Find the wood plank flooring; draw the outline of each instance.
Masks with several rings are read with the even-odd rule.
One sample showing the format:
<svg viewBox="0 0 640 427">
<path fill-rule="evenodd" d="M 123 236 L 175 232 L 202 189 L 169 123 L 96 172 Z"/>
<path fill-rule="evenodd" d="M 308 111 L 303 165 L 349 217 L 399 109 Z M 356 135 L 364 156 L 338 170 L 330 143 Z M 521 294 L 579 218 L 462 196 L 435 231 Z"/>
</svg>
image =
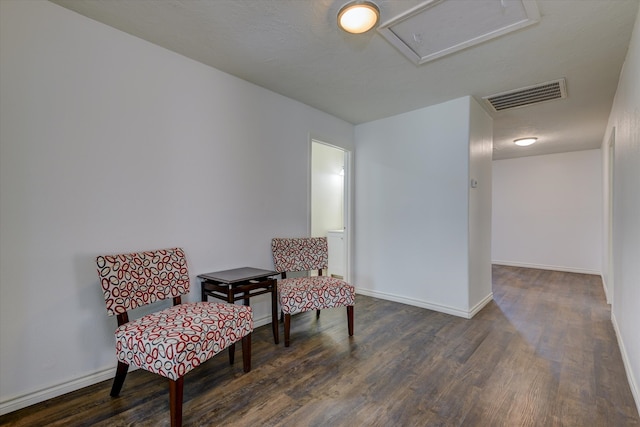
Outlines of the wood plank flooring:
<svg viewBox="0 0 640 427">
<path fill-rule="evenodd" d="M 627 381 L 599 276 L 499 266 L 493 266 L 494 300 L 471 320 L 359 295 L 356 300 L 354 337 L 348 338 L 345 309 L 325 310 L 317 321 L 313 312 L 293 316 L 291 348 L 273 345 L 270 324 L 255 330 L 253 337 L 253 370 L 244 375 L 238 347 L 235 366 L 229 366 L 226 351 L 191 372 L 185 377 L 184 424 L 190 426 L 633 426 L 640 426 L 640 419 Z M 160 426 L 169 424 L 168 383 L 160 377 L 140 370 L 129 373 L 119 398 L 109 398 L 110 380 L 0 417 L 2 426 Z"/>
</svg>

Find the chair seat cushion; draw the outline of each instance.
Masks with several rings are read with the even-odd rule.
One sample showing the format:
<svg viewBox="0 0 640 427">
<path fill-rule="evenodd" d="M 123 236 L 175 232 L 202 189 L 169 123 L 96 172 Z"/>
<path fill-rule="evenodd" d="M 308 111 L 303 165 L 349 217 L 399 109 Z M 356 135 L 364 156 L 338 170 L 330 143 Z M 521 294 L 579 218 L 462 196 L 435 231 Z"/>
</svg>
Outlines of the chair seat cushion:
<svg viewBox="0 0 640 427">
<path fill-rule="evenodd" d="M 173 380 L 178 379 L 194 368 L 253 331 L 253 320 L 251 307 L 223 303 L 200 302 L 180 304 L 155 313 L 149 314 L 118 327 L 115 333 L 116 341 L 116 349 L 118 360 L 127 364 L 133 364 L 141 368 Z"/>
<path fill-rule="evenodd" d="M 278 292 L 280 296 L 281 309 L 284 313 L 291 314 L 312 310 L 336 307 L 350 306 L 354 305 L 355 299 L 355 288 L 342 280 L 327 276 L 313 276 L 311 277 L 303 277 L 282 279 L 278 281 Z"/>
</svg>

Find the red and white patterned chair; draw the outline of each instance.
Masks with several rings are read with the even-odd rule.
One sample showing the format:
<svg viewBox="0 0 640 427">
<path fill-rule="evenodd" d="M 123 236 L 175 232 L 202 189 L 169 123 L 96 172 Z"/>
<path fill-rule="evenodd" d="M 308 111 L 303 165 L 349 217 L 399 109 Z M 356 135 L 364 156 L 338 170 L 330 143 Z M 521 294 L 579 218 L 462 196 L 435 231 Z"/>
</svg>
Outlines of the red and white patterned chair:
<svg viewBox="0 0 640 427">
<path fill-rule="evenodd" d="M 251 370 L 251 334 L 253 330 L 253 317 L 251 308 L 247 306 L 211 302 L 181 303 L 181 295 L 189 293 L 190 283 L 185 255 L 182 249 L 174 248 L 145 252 L 98 256 L 96 260 L 98 273 L 106 304 L 108 315 L 117 315 L 118 327 L 115 332 L 116 350 L 118 365 L 110 396 L 118 396 L 126 376 L 130 364 L 165 377 L 169 380 L 171 426 L 180 426 L 182 422 L 183 378 L 186 373 L 238 341 L 242 339 L 243 366 L 245 373 Z M 173 298 L 173 306 L 130 321 L 127 311 L 168 298 Z M 231 347 L 228 353 L 233 364 L 233 353 Z"/>
<path fill-rule="evenodd" d="M 282 277 L 277 284 L 279 299 L 284 319 L 284 334 L 286 347 L 290 346 L 290 323 L 292 314 L 313 310 L 317 310 L 318 318 L 322 309 L 340 307 L 346 307 L 347 311 L 348 331 L 349 336 L 353 336 L 355 288 L 344 281 L 336 278 L 321 275 L 328 265 L 328 246 L 326 237 L 313 237 L 311 238 L 272 238 L 272 251 L 275 269 Z M 286 278 L 287 272 L 309 272 L 318 270 L 318 276 Z"/>
</svg>

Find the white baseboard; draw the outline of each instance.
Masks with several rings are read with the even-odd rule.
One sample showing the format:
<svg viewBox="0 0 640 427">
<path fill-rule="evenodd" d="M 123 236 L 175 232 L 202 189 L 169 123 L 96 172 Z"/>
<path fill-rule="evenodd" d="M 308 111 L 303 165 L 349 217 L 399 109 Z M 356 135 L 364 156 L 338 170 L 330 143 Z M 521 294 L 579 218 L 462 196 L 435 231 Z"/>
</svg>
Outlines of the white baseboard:
<svg viewBox="0 0 640 427">
<path fill-rule="evenodd" d="M 42 389 L 29 393 L 11 398 L 0 402 L 0 415 L 4 415 L 11 412 L 60 396 L 103 381 L 113 379 L 115 375 L 115 369 L 116 361 L 114 357 L 114 367 L 100 370 L 93 373 Z M 271 323 L 271 315 L 270 314 L 254 320 L 254 328 L 256 328 Z M 131 366 L 128 372 L 133 372 L 138 367 Z"/>
<path fill-rule="evenodd" d="M 571 267 L 560 266 L 528 263 L 499 260 L 492 260 L 492 264 L 508 266 L 518 267 L 547 270 L 567 272 L 584 274 L 597 275 L 601 276 L 603 272 L 594 270 Z"/>
<path fill-rule="evenodd" d="M 378 291 L 374 291 L 366 289 L 356 288 L 356 294 L 360 294 L 377 298 L 409 305 L 423 308 L 468 319 L 472 318 L 479 311 L 488 303 L 492 300 L 493 294 L 491 293 L 470 310 L 463 310 L 458 308 L 426 301 Z"/>
<path fill-rule="evenodd" d="M 604 291 L 607 304 L 611 305 L 611 300 L 608 293 L 608 288 L 604 275 L 601 275 L 602 285 L 603 283 L 603 289 Z"/>
<path fill-rule="evenodd" d="M 272 318 L 270 313 L 268 314 L 263 316 L 259 318 L 254 318 L 254 329 L 271 323 Z"/>
<path fill-rule="evenodd" d="M 115 375 L 115 365 L 114 367 L 97 371 L 97 372 L 73 379 L 60 384 L 49 387 L 19 396 L 0 402 L 0 415 L 3 415 L 62 395 L 97 383 L 105 380 L 112 379 Z"/>
<path fill-rule="evenodd" d="M 612 311 L 611 315 L 611 319 L 619 346 L 629 385 L 633 395 L 638 412 L 640 413 L 640 389 L 636 380 L 633 375 L 632 369 L 629 360 L 628 354 L 621 335 L 619 329 L 614 313 Z"/>
<path fill-rule="evenodd" d="M 492 292 L 489 294 L 474 306 L 470 311 L 470 318 L 474 317 L 477 313 L 481 311 L 485 306 L 493 300 L 493 294 Z"/>
</svg>

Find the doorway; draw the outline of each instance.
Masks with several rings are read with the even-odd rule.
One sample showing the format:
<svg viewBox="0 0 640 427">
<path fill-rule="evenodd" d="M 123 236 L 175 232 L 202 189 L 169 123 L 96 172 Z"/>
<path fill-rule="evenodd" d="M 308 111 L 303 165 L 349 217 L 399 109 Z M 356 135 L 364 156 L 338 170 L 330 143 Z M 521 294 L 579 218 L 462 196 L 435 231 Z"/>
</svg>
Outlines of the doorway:
<svg viewBox="0 0 640 427">
<path fill-rule="evenodd" d="M 310 198 L 310 237 L 327 237 L 329 244 L 329 263 L 328 274 L 348 280 L 349 274 L 349 235 L 348 231 L 349 193 L 348 189 L 349 175 L 349 152 L 345 150 L 322 141 L 311 139 L 311 174 L 310 181 L 311 185 Z"/>
</svg>

